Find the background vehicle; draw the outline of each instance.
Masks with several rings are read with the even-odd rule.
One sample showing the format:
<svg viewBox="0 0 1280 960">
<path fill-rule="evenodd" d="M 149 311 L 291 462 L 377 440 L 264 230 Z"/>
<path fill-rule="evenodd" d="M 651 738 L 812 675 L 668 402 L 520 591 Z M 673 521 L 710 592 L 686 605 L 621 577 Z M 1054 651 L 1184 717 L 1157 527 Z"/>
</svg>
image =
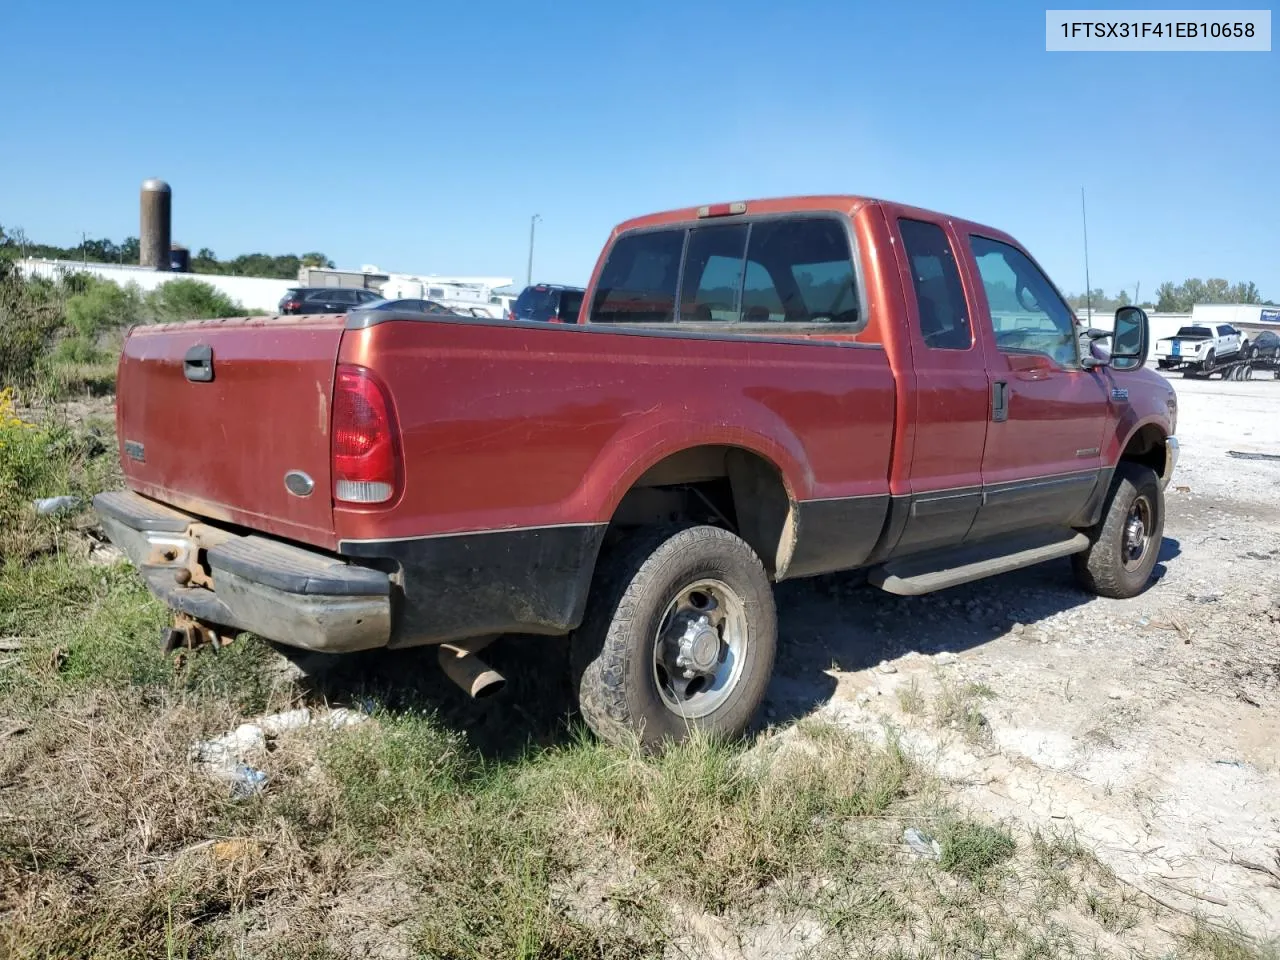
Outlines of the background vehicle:
<svg viewBox="0 0 1280 960">
<path fill-rule="evenodd" d="M 376 299 L 359 305 L 358 310 L 385 310 L 414 311 L 426 314 L 450 314 L 456 312 L 449 308 L 433 301 L 421 299 L 404 298 L 391 300 L 387 299 Z"/>
<path fill-rule="evenodd" d="M 1187 326 L 1180 328 L 1174 337 L 1160 340 L 1156 343 L 1155 352 L 1159 369 L 1171 370 L 1189 367 L 1205 371 L 1212 370 L 1216 364 L 1229 359 L 1235 359 L 1241 353 L 1246 341 L 1240 331 L 1227 324 Z"/>
<path fill-rule="evenodd" d="M 442 668 L 474 696 L 501 684 L 474 652 L 500 633 L 572 634 L 573 667 L 583 716 L 602 737 L 638 736 L 650 746 L 696 729 L 731 736 L 749 723 L 771 675 L 777 632 L 770 582 L 858 567 L 890 594 L 925 593 L 1067 555 L 1084 589 L 1118 599 L 1144 590 L 1161 549 L 1165 488 L 1176 462 L 1176 397 L 1165 379 L 1141 367 L 1148 351 L 1147 316 L 1132 306 L 1117 311 L 1109 358 L 1081 354 L 1073 311 L 1036 263 L 1004 232 L 913 207 L 846 196 L 765 200 L 672 211 L 623 223 L 602 252 L 578 323 L 470 324 L 416 311 L 370 310 L 316 320 L 242 318 L 132 328 L 118 370 L 117 417 L 126 490 L 95 499 L 105 529 L 180 618 L 174 628 L 188 638 L 247 630 L 290 646 L 332 652 L 438 643 Z"/>
<path fill-rule="evenodd" d="M 1264 331 L 1257 334 L 1249 346 L 1248 359 L 1259 359 L 1280 360 L 1280 335 L 1272 331 Z"/>
<path fill-rule="evenodd" d="M 381 294 L 373 290 L 361 288 L 321 287 L 298 287 L 289 289 L 279 303 L 278 312 L 283 315 L 343 313 L 360 306 L 382 299 Z"/>
<path fill-rule="evenodd" d="M 584 291 L 580 288 L 549 284 L 537 284 L 525 288 L 513 305 L 508 319 L 558 323 L 576 323 L 583 300 Z"/>
</svg>

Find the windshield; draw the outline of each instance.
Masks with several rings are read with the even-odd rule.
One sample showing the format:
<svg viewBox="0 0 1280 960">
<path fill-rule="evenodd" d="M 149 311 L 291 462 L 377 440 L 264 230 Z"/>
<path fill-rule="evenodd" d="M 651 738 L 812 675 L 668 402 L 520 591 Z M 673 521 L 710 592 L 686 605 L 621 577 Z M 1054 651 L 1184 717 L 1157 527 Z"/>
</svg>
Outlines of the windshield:
<svg viewBox="0 0 1280 960">
<path fill-rule="evenodd" d="M 1209 328 L 1201 327 L 1183 327 L 1177 332 L 1176 337 L 1180 338 L 1197 339 L 1210 339 L 1212 334 Z"/>
</svg>

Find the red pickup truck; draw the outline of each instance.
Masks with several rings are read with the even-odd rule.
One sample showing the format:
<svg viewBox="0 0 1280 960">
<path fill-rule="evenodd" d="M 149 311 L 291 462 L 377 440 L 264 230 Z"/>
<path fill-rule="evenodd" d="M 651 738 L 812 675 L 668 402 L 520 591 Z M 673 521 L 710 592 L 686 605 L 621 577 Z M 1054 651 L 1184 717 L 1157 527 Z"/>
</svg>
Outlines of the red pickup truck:
<svg viewBox="0 0 1280 960">
<path fill-rule="evenodd" d="M 1175 391 L 1144 365 L 1150 341 L 1145 313 L 1129 306 L 1117 312 L 1108 352 L 1101 331 L 1081 331 L 1059 291 L 1011 236 L 991 228 L 905 205 L 843 195 L 717 204 L 642 217 L 617 227 L 601 255 L 576 322 L 555 325 L 377 311 L 321 316 L 239 318 L 134 327 L 118 368 L 117 427 L 127 490 L 95 498 L 102 525 L 179 617 L 169 642 L 254 632 L 279 644 L 330 652 L 439 643 L 446 672 L 477 695 L 502 683 L 474 654 L 487 637 L 505 633 L 570 635 L 582 713 L 596 732 L 657 743 L 696 728 L 732 735 L 747 726 L 762 697 L 774 662 L 776 623 L 770 581 L 862 568 L 872 584 L 895 594 L 920 594 L 1053 558 L 1072 556 L 1080 585 L 1099 595 L 1126 598 L 1144 589 L 1160 551 L 1166 486 L 1177 458 Z"/>
</svg>

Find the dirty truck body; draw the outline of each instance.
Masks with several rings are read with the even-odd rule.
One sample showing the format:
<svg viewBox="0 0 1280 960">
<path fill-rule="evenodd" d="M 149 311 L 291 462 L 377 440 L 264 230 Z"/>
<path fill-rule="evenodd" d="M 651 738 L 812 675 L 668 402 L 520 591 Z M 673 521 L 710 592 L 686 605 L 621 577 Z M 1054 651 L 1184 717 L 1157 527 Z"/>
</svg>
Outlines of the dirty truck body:
<svg viewBox="0 0 1280 960">
<path fill-rule="evenodd" d="M 652 742 L 697 727 L 736 733 L 751 719 L 772 666 L 776 629 L 769 582 L 864 567 L 872 583 L 895 593 L 921 593 L 1051 558 L 1074 555 L 1080 580 L 1094 592 L 1129 597 L 1145 586 L 1159 548 L 1164 489 L 1176 460 L 1176 397 L 1163 379 L 1142 368 L 1148 336 L 1140 310 L 1118 316 L 1112 352 L 1081 349 L 1069 307 L 1028 255 L 1001 231 L 911 207 L 845 196 L 796 198 L 675 211 L 630 221 L 615 229 L 598 262 L 578 322 L 555 325 L 385 312 L 211 320 L 133 328 L 120 363 L 116 412 L 126 491 L 99 495 L 95 504 L 106 530 L 183 621 L 221 634 L 247 629 L 284 645 L 331 652 L 440 643 L 464 661 L 482 636 L 571 633 L 583 714 L 605 736 L 629 730 Z"/>
</svg>

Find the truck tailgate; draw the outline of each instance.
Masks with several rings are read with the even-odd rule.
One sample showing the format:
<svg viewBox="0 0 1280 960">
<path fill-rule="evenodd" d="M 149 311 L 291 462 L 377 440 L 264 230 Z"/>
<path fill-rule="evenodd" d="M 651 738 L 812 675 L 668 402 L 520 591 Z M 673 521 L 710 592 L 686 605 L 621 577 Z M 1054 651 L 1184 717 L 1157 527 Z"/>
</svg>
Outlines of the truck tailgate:
<svg viewBox="0 0 1280 960">
<path fill-rule="evenodd" d="M 342 314 L 289 317 L 252 317 L 135 327 L 127 338 L 119 367 L 117 391 L 117 425 L 123 469 L 129 488 L 194 514 L 325 547 L 334 546 L 330 472 L 330 402 L 344 321 Z"/>
</svg>

